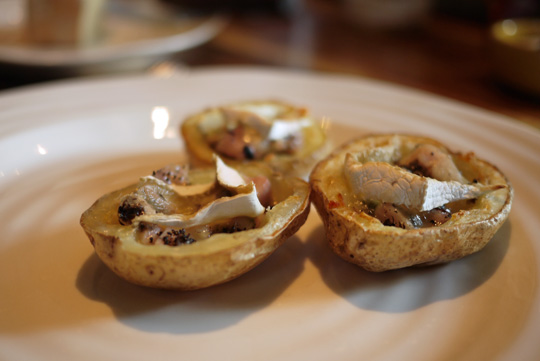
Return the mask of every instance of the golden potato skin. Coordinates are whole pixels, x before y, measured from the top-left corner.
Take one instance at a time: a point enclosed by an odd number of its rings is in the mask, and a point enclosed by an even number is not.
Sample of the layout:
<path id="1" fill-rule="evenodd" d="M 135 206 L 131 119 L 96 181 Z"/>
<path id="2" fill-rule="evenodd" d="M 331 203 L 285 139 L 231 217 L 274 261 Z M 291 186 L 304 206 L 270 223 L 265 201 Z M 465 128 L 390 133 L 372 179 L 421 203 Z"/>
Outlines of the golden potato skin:
<path id="1" fill-rule="evenodd" d="M 269 166 L 276 171 L 289 175 L 307 179 L 311 171 L 315 164 L 330 153 L 331 149 L 331 145 L 323 128 L 322 125 L 315 125 L 304 129 L 304 138 L 307 140 L 298 153 L 292 154 L 270 154 L 259 160 L 247 160 L 241 161 L 232 159 L 222 154 L 218 155 L 230 164 L 236 164 L 260 162 Z M 209 108 L 192 115 L 183 120 L 180 129 L 183 138 L 188 152 L 194 164 L 203 165 L 213 163 L 213 158 L 214 150 L 207 142 L 204 135 L 199 128 L 199 124 L 201 120 L 206 114 L 215 110 L 215 108 Z M 293 106 L 280 101 L 272 100 L 260 100 L 256 101 L 242 102 L 255 104 L 262 103 L 283 105 L 292 109 Z"/>
<path id="2" fill-rule="evenodd" d="M 454 213 L 450 221 L 439 226 L 409 230 L 383 225 L 379 220 L 364 213 L 356 211 L 347 205 L 351 201 L 348 186 L 341 175 L 345 153 L 357 151 L 363 148 L 389 144 L 392 139 L 397 139 L 404 152 L 419 143 L 430 143 L 446 149 L 442 144 L 432 139 L 410 135 L 376 134 L 359 138 L 340 147 L 315 167 L 310 177 L 312 189 L 311 199 L 324 224 L 327 239 L 332 250 L 343 259 L 369 271 L 378 272 L 418 265 L 429 265 L 443 263 L 458 259 L 481 250 L 489 241 L 508 217 L 513 197 L 513 188 L 503 174 L 494 166 L 476 157 L 471 153 L 465 154 L 449 152 L 464 175 L 470 179 L 476 179 L 484 184 L 507 184 L 506 188 L 495 191 L 479 198 L 472 209 L 462 210 Z"/>
<path id="3" fill-rule="evenodd" d="M 135 240 L 135 226 L 121 226 L 118 221 L 117 210 L 122 196 L 132 191 L 134 185 L 105 195 L 99 199 L 81 215 L 80 223 L 95 249 L 96 254 L 112 271 L 122 278 L 132 283 L 149 287 L 166 289 L 189 290 L 199 289 L 226 282 L 239 276 L 250 270 L 269 256 L 288 238 L 294 234 L 305 222 L 310 210 L 309 203 L 310 189 L 308 183 L 296 178 L 286 179 L 278 175 L 271 175 L 270 180 L 279 193 L 275 196 L 281 197 L 281 201 L 265 214 L 265 221 L 262 227 L 230 234 L 214 234 L 210 238 L 190 244 L 173 247 L 164 245 L 143 245 Z"/>

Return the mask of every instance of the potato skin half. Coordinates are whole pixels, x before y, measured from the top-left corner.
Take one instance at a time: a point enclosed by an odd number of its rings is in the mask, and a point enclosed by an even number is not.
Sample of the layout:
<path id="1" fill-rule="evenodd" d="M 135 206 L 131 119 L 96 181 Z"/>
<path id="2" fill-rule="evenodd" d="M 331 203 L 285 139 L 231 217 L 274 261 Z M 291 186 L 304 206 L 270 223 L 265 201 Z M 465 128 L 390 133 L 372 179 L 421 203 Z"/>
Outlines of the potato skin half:
<path id="1" fill-rule="evenodd" d="M 507 179 L 496 167 L 485 161 L 479 159 L 471 153 L 465 154 L 451 152 L 440 143 L 432 139 L 413 135 L 373 134 L 352 141 L 340 147 L 315 167 L 309 179 L 312 189 L 311 199 L 323 222 L 330 247 L 340 257 L 369 271 L 378 272 L 418 265 L 430 265 L 450 262 L 479 251 L 487 244 L 508 217 L 513 197 L 513 188 Z M 508 187 L 480 197 L 472 209 L 461 210 L 453 214 L 450 221 L 438 226 L 408 230 L 390 226 L 384 226 L 379 220 L 363 212 L 356 211 L 347 205 L 347 194 L 350 190 L 343 178 L 342 170 L 345 154 L 369 147 L 389 144 L 397 140 L 397 145 L 405 151 L 420 143 L 430 143 L 448 150 L 461 170 L 469 177 L 474 177 L 483 183 L 492 184 L 504 184 Z"/>
<path id="2" fill-rule="evenodd" d="M 219 155 L 230 164 L 237 164 L 261 162 L 271 167 L 276 171 L 288 175 L 307 179 L 315 164 L 329 154 L 331 150 L 331 145 L 323 128 L 314 122 L 313 126 L 304 129 L 304 136 L 306 140 L 299 152 L 295 154 L 268 154 L 263 159 L 257 160 L 236 160 L 228 157 L 222 154 Z M 199 127 L 202 118 L 209 113 L 215 111 L 215 108 L 208 108 L 200 112 L 187 117 L 182 123 L 180 127 L 180 131 L 188 152 L 194 164 L 203 165 L 212 163 L 215 150 L 209 145 Z M 293 106 L 277 100 L 262 100 L 258 101 L 244 102 L 246 104 L 272 104 L 285 106 L 293 109 Z"/>
<path id="3" fill-rule="evenodd" d="M 309 214 L 310 187 L 308 183 L 298 178 L 285 178 L 274 174 L 271 178 L 272 185 L 280 189 L 282 200 L 271 209 L 266 211 L 264 224 L 259 228 L 227 234 L 214 234 L 210 238 L 187 245 L 182 245 L 174 247 L 162 245 L 143 245 L 135 240 L 135 228 L 131 226 L 123 226 L 118 223 L 117 209 L 122 196 L 132 191 L 134 185 L 105 195 L 99 199 L 81 215 L 80 223 L 93 246 L 98 257 L 115 273 L 122 278 L 134 284 L 155 288 L 183 290 L 191 290 L 204 288 L 229 281 L 249 271 L 268 257 L 303 225 Z"/>

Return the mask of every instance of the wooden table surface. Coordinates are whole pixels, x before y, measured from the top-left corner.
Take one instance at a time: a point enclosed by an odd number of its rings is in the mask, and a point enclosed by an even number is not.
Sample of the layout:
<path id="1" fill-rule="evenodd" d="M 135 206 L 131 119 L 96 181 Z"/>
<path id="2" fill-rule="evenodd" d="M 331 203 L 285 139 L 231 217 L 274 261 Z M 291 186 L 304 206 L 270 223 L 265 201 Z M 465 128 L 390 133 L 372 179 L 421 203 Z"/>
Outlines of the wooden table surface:
<path id="1" fill-rule="evenodd" d="M 422 22 L 410 28 L 400 29 L 368 29 L 348 19 L 345 9 L 335 1 L 307 0 L 302 10 L 292 14 L 261 12 L 234 13 L 228 26 L 215 39 L 204 45 L 181 55 L 180 60 L 189 66 L 214 65 L 263 65 L 356 75 L 385 81 L 419 89 L 477 106 L 506 115 L 540 129 L 540 97 L 526 94 L 500 83 L 493 74 L 488 47 L 489 22 L 431 12 Z"/>

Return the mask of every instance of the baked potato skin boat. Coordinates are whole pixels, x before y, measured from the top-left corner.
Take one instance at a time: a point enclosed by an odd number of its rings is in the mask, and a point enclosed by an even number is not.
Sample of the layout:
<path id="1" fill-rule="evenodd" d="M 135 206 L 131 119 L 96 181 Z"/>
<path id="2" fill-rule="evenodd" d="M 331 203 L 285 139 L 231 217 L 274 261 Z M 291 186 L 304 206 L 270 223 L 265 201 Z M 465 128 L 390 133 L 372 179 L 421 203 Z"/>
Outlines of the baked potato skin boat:
<path id="1" fill-rule="evenodd" d="M 227 282 L 249 271 L 268 257 L 303 225 L 309 213 L 310 188 L 306 182 L 297 178 L 285 178 L 266 170 L 266 175 L 271 180 L 273 194 L 276 204 L 265 212 L 260 226 L 256 228 L 232 233 L 217 233 L 204 240 L 190 244 L 173 247 L 165 245 L 145 245 L 136 240 L 136 227 L 132 225 L 121 225 L 118 216 L 118 209 L 123 197 L 136 189 L 136 184 L 104 195 L 81 215 L 80 223 L 100 259 L 115 273 L 122 278 L 134 284 L 155 288 L 185 290 L 199 289 Z M 249 166 L 242 169 L 247 174 L 258 175 L 261 171 L 260 166 Z"/>
<path id="2" fill-rule="evenodd" d="M 489 242 L 507 218 L 510 211 L 513 197 L 513 188 L 503 173 L 493 165 L 478 158 L 472 153 L 463 154 L 449 151 L 445 146 L 433 139 L 413 135 L 373 134 L 352 141 L 340 147 L 315 167 L 310 177 L 312 189 L 311 199 L 324 224 L 330 248 L 340 257 L 369 271 L 378 272 L 418 265 L 432 265 L 453 261 L 479 251 Z M 369 148 L 387 146 L 394 142 L 401 148 L 396 154 L 408 152 L 418 144 L 431 144 L 448 151 L 458 168 L 468 180 L 484 184 L 502 184 L 506 187 L 478 197 L 471 205 L 463 201 L 464 208 L 455 211 L 449 221 L 437 226 L 409 229 L 383 225 L 378 219 L 364 212 L 356 210 L 353 206 L 357 200 L 351 193 L 342 171 L 347 153 L 354 153 Z"/>
<path id="3" fill-rule="evenodd" d="M 213 155 L 217 154 L 230 164 L 239 163 L 261 162 L 281 173 L 307 179 L 312 169 L 316 163 L 331 152 L 331 144 L 327 137 L 326 132 L 322 124 L 307 113 L 307 109 L 297 107 L 279 100 L 252 100 L 208 108 L 187 117 L 183 120 L 180 129 L 188 153 L 194 164 L 203 165 L 212 163 Z M 270 106 L 281 107 L 285 109 L 285 114 L 294 114 L 298 117 L 304 117 L 310 120 L 311 124 L 302 128 L 299 133 L 302 139 L 301 145 L 291 152 L 271 152 L 251 160 L 247 159 L 239 160 L 217 150 L 209 143 L 208 135 L 203 130 L 201 125 L 208 118 L 214 119 L 221 109 L 236 106 Z"/>

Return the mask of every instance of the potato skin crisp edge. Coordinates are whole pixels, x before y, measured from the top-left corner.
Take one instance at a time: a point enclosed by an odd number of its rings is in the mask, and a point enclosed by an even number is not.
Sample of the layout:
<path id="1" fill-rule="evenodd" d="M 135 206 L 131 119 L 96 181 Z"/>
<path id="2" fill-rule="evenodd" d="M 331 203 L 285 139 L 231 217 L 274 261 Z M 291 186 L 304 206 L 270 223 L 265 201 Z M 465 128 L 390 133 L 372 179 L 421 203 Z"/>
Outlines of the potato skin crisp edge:
<path id="1" fill-rule="evenodd" d="M 468 153 L 464 159 L 474 159 L 475 165 L 481 168 L 481 173 L 491 175 L 504 182 L 508 187 L 497 192 L 506 192 L 504 200 L 494 207 L 497 211 L 482 218 L 438 226 L 409 230 L 393 227 L 384 226 L 376 219 L 364 213 L 355 211 L 345 206 L 337 207 L 335 201 L 328 196 L 330 183 L 334 183 L 333 188 L 342 186 L 335 178 L 340 177 L 339 160 L 343 153 L 379 142 L 386 142 L 393 136 L 401 140 L 416 143 L 426 141 L 448 149 L 433 139 L 409 135 L 381 134 L 371 134 L 344 144 L 325 159 L 317 164 L 310 176 L 310 183 L 312 187 L 311 199 L 323 222 L 330 247 L 336 254 L 348 262 L 355 264 L 368 271 L 379 272 L 413 266 L 438 264 L 453 261 L 479 251 L 490 241 L 508 217 L 511 207 L 514 191 L 508 179 L 493 165 Z M 347 192 L 343 186 L 342 192 Z M 450 152 L 454 155 L 460 154 Z"/>

